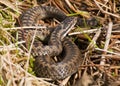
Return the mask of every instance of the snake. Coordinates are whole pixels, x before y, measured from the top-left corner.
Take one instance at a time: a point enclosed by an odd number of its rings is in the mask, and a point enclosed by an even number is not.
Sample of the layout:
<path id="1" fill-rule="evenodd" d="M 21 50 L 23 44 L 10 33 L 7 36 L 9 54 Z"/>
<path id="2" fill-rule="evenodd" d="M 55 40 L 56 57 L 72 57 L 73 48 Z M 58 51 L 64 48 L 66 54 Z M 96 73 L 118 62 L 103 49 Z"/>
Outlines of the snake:
<path id="1" fill-rule="evenodd" d="M 76 44 L 70 39 L 72 38 L 67 37 L 68 31 L 69 33 L 76 24 L 77 26 L 77 24 L 79 21 L 81 25 L 83 24 L 82 20 L 75 17 L 66 16 L 66 14 L 62 11 L 54 7 L 50 6 L 37 6 L 29 9 L 22 13 L 19 19 L 20 19 L 20 25 L 23 26 L 39 26 L 39 24 L 37 22 L 40 20 L 53 19 L 53 18 L 59 21 L 59 23 L 53 30 L 53 27 L 42 28 L 38 28 L 36 32 L 36 38 L 42 39 L 43 36 L 43 39 L 49 38 L 49 40 L 47 44 L 46 45 L 42 45 L 40 40 L 35 40 L 33 44 L 32 51 L 31 53 L 35 59 L 34 65 L 35 75 L 39 77 L 50 78 L 54 80 L 59 80 L 64 79 L 69 76 L 77 72 L 78 70 L 78 69 L 82 63 L 83 59 L 80 51 Z M 29 43 L 28 42 L 28 39 L 31 43 L 34 33 L 35 29 L 31 28 L 27 28 L 29 29 L 22 29 L 18 31 L 19 39 L 21 40 L 25 40 L 26 42 L 26 47 Z M 54 61 L 53 58 L 57 56 L 63 59 L 59 61 Z"/>

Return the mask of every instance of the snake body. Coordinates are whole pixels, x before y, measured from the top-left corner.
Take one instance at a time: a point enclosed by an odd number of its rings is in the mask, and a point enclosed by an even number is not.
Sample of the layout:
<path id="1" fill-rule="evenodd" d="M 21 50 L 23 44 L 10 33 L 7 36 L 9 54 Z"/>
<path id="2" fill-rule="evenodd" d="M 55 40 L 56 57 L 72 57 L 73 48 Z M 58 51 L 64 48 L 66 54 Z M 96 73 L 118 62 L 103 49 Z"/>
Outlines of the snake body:
<path id="1" fill-rule="evenodd" d="M 23 13 L 20 17 L 20 21 L 22 26 L 35 26 L 38 20 L 42 19 L 53 18 L 54 18 L 61 22 L 54 30 L 48 29 L 50 28 L 42 29 L 38 29 L 37 33 L 35 34 L 39 37 L 44 33 L 46 36 L 50 34 L 51 32 L 50 39 L 48 45 L 44 46 L 41 46 L 39 41 L 35 41 L 33 47 L 32 51 L 32 55 L 35 57 L 35 61 L 34 68 L 36 75 L 40 77 L 51 78 L 55 80 L 58 79 L 63 79 L 71 75 L 76 72 L 79 66 L 81 65 L 82 61 L 81 54 L 77 46 L 67 37 L 66 36 L 67 34 L 77 22 L 77 17 L 68 17 L 61 11 L 56 8 L 49 6 L 38 6 L 36 7 L 30 8 L 30 9 Z M 24 29 L 19 31 L 19 35 L 20 39 L 27 41 L 29 37 L 31 42 L 32 38 L 32 37 L 34 33 L 33 29 Z M 62 61 L 58 62 L 53 61 L 52 62 L 51 57 L 57 56 L 62 53 L 64 54 L 62 55 L 64 58 Z"/>

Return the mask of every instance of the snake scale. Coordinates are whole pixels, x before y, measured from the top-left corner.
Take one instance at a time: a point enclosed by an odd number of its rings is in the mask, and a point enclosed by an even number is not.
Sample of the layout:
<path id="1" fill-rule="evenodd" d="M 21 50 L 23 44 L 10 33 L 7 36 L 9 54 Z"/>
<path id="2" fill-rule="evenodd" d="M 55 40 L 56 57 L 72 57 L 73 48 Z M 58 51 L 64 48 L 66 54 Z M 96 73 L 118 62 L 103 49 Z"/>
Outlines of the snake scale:
<path id="1" fill-rule="evenodd" d="M 49 45 L 42 46 L 40 41 L 35 41 L 33 45 L 32 54 L 35 58 L 34 68 L 35 72 L 38 77 L 52 78 L 54 80 L 59 79 L 63 79 L 71 75 L 76 72 L 78 68 L 81 64 L 83 60 L 81 56 L 81 54 L 78 48 L 75 44 L 76 43 L 72 42 L 70 38 L 66 37 L 67 33 L 79 22 L 77 21 L 81 22 L 83 20 L 76 18 L 78 17 L 68 17 L 61 11 L 56 8 L 49 6 L 38 6 L 31 8 L 26 11 L 20 16 L 20 20 L 21 26 L 35 26 L 37 25 L 37 21 L 43 19 L 55 18 L 56 19 L 60 22 L 54 29 L 47 28 L 43 29 L 37 29 L 36 35 L 39 39 L 40 38 L 43 36 L 45 38 L 47 38 L 47 36 L 50 38 L 48 44 Z M 27 44 L 29 38 L 31 42 L 34 33 L 34 29 L 28 28 L 30 29 L 23 29 L 18 32 L 19 34 L 20 39 L 27 41 L 26 44 Z M 52 60 L 51 61 L 51 57 L 60 56 L 58 55 L 62 53 L 63 54 L 62 57 L 64 57 L 62 61 L 56 62 Z"/>

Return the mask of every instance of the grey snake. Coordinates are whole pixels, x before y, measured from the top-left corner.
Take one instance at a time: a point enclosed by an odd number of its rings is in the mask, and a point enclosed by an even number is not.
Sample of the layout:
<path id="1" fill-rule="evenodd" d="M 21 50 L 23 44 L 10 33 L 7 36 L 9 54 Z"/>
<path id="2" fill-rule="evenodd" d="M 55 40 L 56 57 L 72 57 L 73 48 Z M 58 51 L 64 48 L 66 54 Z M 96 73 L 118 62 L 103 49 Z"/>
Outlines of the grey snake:
<path id="1" fill-rule="evenodd" d="M 35 72 L 38 77 L 52 78 L 54 80 L 59 79 L 63 79 L 71 75 L 76 72 L 77 72 L 78 68 L 82 63 L 83 59 L 81 56 L 81 53 L 78 48 L 75 44 L 70 38 L 66 37 L 67 34 L 79 21 L 81 25 L 83 24 L 81 19 L 79 19 L 76 17 L 68 17 L 61 11 L 54 7 L 48 6 L 37 6 L 32 8 L 31 8 L 26 11 L 20 16 L 20 20 L 21 26 L 35 26 L 37 25 L 37 21 L 43 19 L 55 18 L 56 19 L 60 22 L 54 29 L 49 28 L 41 29 L 37 29 L 36 36 L 36 37 L 41 39 L 42 35 L 45 38 L 49 37 L 49 40 L 48 45 L 43 46 L 39 40 L 35 40 L 32 50 L 32 54 L 35 58 L 34 67 Z M 19 39 L 21 40 L 25 40 L 26 42 L 26 47 L 29 43 L 28 44 L 28 40 L 31 42 L 34 32 L 34 29 L 28 28 L 30 29 L 23 29 L 19 31 Z M 51 61 L 51 57 L 59 56 L 62 52 L 63 55 L 61 56 L 64 57 L 62 61 L 56 62 L 52 60 Z"/>

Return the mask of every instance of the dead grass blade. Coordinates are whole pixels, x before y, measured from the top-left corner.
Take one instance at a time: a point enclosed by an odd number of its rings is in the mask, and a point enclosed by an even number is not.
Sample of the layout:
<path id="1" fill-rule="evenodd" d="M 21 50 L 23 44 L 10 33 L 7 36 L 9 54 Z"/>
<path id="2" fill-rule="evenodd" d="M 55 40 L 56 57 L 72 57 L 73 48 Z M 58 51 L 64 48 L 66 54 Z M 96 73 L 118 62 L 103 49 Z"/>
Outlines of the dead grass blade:
<path id="1" fill-rule="evenodd" d="M 14 6 L 16 5 L 14 5 L 8 0 L 0 0 L 0 4 L 1 3 L 7 6 L 13 10 L 19 13 L 21 13 L 17 7 Z"/>

